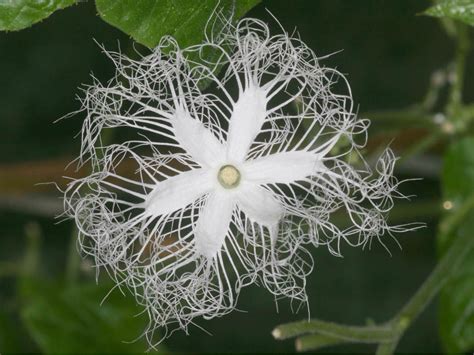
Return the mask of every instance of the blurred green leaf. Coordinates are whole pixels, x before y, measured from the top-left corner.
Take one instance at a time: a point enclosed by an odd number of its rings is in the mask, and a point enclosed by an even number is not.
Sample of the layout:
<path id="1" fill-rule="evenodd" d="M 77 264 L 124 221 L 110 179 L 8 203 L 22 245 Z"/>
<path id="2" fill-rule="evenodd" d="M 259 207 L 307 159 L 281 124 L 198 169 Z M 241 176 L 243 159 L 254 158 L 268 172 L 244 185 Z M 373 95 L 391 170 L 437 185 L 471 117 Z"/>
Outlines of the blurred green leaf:
<path id="1" fill-rule="evenodd" d="M 474 26 L 474 0 L 442 0 L 442 1 L 426 10 L 424 14 L 436 17 L 443 18 L 445 17 L 461 21 L 467 24 Z"/>
<path id="2" fill-rule="evenodd" d="M 129 34 L 134 40 L 151 48 L 155 47 L 163 35 L 172 35 L 178 42 L 181 48 L 200 43 L 204 40 L 204 30 L 207 22 L 218 4 L 222 9 L 224 14 L 230 16 L 234 13 L 234 19 L 238 19 L 261 0 L 202 0 L 198 1 L 180 0 L 96 0 L 96 7 L 103 20 Z"/>
<path id="3" fill-rule="evenodd" d="M 144 352 L 148 347 L 143 338 L 135 341 L 142 333 L 146 325 L 144 318 L 140 316 L 136 316 L 140 310 L 131 296 L 125 297 L 117 291 L 112 293 L 104 302 L 100 304 L 110 288 L 93 284 L 87 284 L 65 287 L 60 284 L 47 283 L 36 280 L 29 280 L 23 283 L 22 293 L 24 300 L 24 306 L 20 313 L 23 320 L 32 337 L 37 343 L 41 350 L 47 353 L 105 353 Z"/>
<path id="4" fill-rule="evenodd" d="M 0 30 L 9 31 L 14 31 L 23 29 L 29 27 L 38 22 L 46 18 L 56 11 L 65 8 L 74 4 L 77 0 L 0 0 Z"/>
<path id="5" fill-rule="evenodd" d="M 455 273 L 443 289 L 440 295 L 440 318 L 440 332 L 443 343 L 447 351 L 451 353 L 458 353 L 472 350 L 474 346 L 474 251 L 471 251 L 465 262 Z M 453 143 L 445 155 L 442 179 L 444 199 L 453 202 L 453 212 L 468 198 L 474 194 L 474 137 L 468 137 Z M 470 210 L 464 219 L 464 223 L 457 228 L 455 232 L 449 235 L 439 234 L 438 239 L 439 248 L 441 255 L 447 250 L 453 239 L 465 233 L 474 233 L 474 211 Z"/>
<path id="6" fill-rule="evenodd" d="M 469 137 L 460 139 L 452 144 L 444 156 L 444 163 L 442 175 L 443 191 L 445 199 L 448 199 L 456 205 L 462 203 L 470 194 L 474 193 L 474 137 Z"/>
<path id="7" fill-rule="evenodd" d="M 14 317 L 10 313 L 3 309 L 0 309 L 0 347 L 1 351 L 6 352 L 18 352 L 19 349 L 22 349 L 22 345 L 25 341 L 24 337 L 22 340 L 21 336 L 24 335 L 19 328 L 11 325 L 15 322 Z"/>

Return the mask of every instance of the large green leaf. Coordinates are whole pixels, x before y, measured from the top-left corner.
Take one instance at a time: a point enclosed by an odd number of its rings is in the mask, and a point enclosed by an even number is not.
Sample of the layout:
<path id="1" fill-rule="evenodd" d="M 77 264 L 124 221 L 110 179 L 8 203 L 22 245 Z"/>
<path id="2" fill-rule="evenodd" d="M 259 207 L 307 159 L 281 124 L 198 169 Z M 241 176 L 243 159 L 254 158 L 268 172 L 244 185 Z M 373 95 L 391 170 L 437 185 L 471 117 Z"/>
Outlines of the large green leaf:
<path id="1" fill-rule="evenodd" d="M 464 264 L 460 266 L 453 276 L 443 289 L 440 296 L 440 334 L 446 350 L 451 353 L 456 353 L 473 350 L 474 346 L 474 250 L 465 259 Z M 474 137 L 469 137 L 453 143 L 445 155 L 442 179 L 444 198 L 452 202 L 454 211 L 474 193 Z M 464 223 L 455 231 L 449 235 L 440 233 L 438 238 L 440 253 L 444 253 L 454 239 L 465 233 L 471 233 L 474 239 L 474 213 L 472 209 L 464 219 Z"/>
<path id="2" fill-rule="evenodd" d="M 191 45 L 201 43 L 204 38 L 204 27 L 218 4 L 222 9 L 224 14 L 229 16 L 233 14 L 235 19 L 241 17 L 261 0 L 201 0 L 197 1 L 183 0 L 96 0 L 96 4 L 99 14 L 105 21 L 127 33 L 135 40 L 151 48 L 155 47 L 163 35 L 172 35 L 183 48 Z"/>
<path id="3" fill-rule="evenodd" d="M 437 4 L 431 7 L 425 11 L 425 14 L 436 17 L 445 17 L 461 21 L 470 25 L 474 26 L 474 0 L 442 0 Z"/>
<path id="4" fill-rule="evenodd" d="M 0 0 L 0 30 L 9 31 L 14 31 L 26 28 L 46 18 L 56 11 L 74 4 L 77 0 Z"/>
<path id="5" fill-rule="evenodd" d="M 24 323 L 41 350 L 47 353 L 117 353 L 132 352 L 143 353 L 148 347 L 142 337 L 139 341 L 133 342 L 143 331 L 146 325 L 145 318 L 136 316 L 140 311 L 131 296 L 124 297 L 118 290 L 114 292 L 101 304 L 102 299 L 107 295 L 108 287 L 91 284 L 72 286 L 66 286 L 29 280 L 24 283 L 22 293 L 25 305 L 21 312 Z"/>

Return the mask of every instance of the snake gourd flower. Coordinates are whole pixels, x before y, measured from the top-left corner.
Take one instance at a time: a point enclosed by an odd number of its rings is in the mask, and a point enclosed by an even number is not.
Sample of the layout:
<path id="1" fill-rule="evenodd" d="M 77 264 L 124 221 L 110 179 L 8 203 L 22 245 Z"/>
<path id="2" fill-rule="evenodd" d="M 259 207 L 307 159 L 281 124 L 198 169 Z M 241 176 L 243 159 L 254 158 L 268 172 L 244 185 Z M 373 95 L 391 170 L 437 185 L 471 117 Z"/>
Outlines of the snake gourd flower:
<path id="1" fill-rule="evenodd" d="M 255 284 L 265 287 L 278 299 L 284 297 L 306 303 L 305 283 L 314 265 L 309 247 L 326 246 L 333 255 L 341 255 L 341 245 L 362 246 L 387 234 L 404 231 L 404 227 L 387 225 L 387 216 L 395 199 L 405 197 L 396 191 L 399 183 L 393 175 L 395 156 L 388 148 L 371 169 L 358 152 L 365 145 L 368 120 L 359 119 L 355 113 L 349 84 L 339 71 L 321 65 L 321 59 L 299 39 L 287 33 L 271 35 L 268 26 L 261 20 L 246 18 L 234 26 L 227 22 L 219 36 L 208 36 L 203 44 L 182 49 L 172 37 L 164 37 L 152 53 L 135 60 L 118 53 L 106 52 L 116 67 L 116 76 L 104 85 L 97 80 L 85 90 L 81 108 L 86 116 L 81 133 L 80 164 L 90 166 L 90 175 L 69 182 L 64 199 L 66 215 L 76 220 L 82 252 L 93 257 L 97 267 L 106 269 L 119 285 L 129 288 L 151 317 L 148 334 L 158 327 L 187 330 L 197 317 L 208 319 L 224 315 L 236 307 L 239 294 L 246 285 Z M 104 144 L 101 137 L 109 129 L 114 129 L 115 143 Z M 344 227 L 334 224 L 331 217 L 336 213 L 348 217 Z M 212 60 L 204 54 L 210 51 L 215 54 Z M 348 163 L 357 156 L 358 165 Z"/>

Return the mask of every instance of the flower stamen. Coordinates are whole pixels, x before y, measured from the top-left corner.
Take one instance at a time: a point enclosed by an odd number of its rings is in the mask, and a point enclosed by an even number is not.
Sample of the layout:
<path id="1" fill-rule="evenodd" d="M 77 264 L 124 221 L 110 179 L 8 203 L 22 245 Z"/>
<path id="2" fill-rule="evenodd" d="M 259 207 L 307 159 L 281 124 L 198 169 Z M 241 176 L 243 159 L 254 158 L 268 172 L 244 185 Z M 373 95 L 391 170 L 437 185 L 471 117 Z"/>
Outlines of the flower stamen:
<path id="1" fill-rule="evenodd" d="M 224 188 L 229 189 L 234 188 L 238 186 L 240 181 L 241 175 L 238 169 L 232 165 L 224 165 L 219 169 L 218 176 L 218 180 L 219 182 Z"/>

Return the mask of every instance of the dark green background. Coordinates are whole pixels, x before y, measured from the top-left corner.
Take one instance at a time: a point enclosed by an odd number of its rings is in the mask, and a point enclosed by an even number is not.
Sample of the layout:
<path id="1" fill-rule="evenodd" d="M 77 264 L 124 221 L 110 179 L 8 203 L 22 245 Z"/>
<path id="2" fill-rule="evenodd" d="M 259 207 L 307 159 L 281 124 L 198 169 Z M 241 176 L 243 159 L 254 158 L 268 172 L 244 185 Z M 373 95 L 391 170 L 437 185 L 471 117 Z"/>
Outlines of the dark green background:
<path id="1" fill-rule="evenodd" d="M 91 82 L 90 72 L 103 81 L 111 77 L 114 69 L 93 39 L 110 49 L 121 48 L 124 53 L 133 53 L 133 42 L 125 35 L 97 18 L 93 2 L 79 4 L 55 14 L 41 23 L 20 32 L 0 34 L 0 173 L 20 162 L 45 161 L 52 159 L 72 160 L 78 153 L 80 140 L 72 138 L 80 129 L 82 116 L 52 124 L 56 119 L 80 107 L 74 96 L 81 94 L 77 87 Z M 452 58 L 453 46 L 436 19 L 415 15 L 430 5 L 429 1 L 397 0 L 272 0 L 263 2 L 247 15 L 268 20 L 271 27 L 278 31 L 278 26 L 266 10 L 275 15 L 287 31 L 297 28 L 302 39 L 320 56 L 342 51 L 325 60 L 325 65 L 337 68 L 348 76 L 360 112 L 403 108 L 421 100 L 433 71 L 446 65 Z M 322 319 L 363 325 L 369 317 L 377 322 L 389 319 L 413 293 L 436 263 L 435 230 L 437 223 L 436 206 L 417 210 L 416 206 L 424 206 L 440 196 L 438 177 L 425 177 L 423 181 L 410 182 L 402 186 L 403 193 L 417 193 L 413 207 L 407 212 L 401 206 L 393 212 L 402 216 L 396 222 L 426 221 L 427 229 L 398 236 L 404 250 L 399 250 L 395 243 L 387 239 L 392 257 L 376 242 L 370 250 L 345 248 L 343 259 L 333 257 L 324 249 L 314 250 L 315 269 L 308 281 L 311 315 Z M 188 337 L 179 331 L 164 343 L 167 350 L 188 352 L 211 351 L 290 351 L 294 349 L 292 341 L 274 341 L 270 334 L 276 324 L 307 318 L 306 309 L 292 315 L 289 302 L 280 302 L 278 313 L 270 293 L 261 288 L 251 287 L 242 291 L 238 311 L 219 319 L 199 322 L 212 336 L 192 326 Z M 54 280 L 63 276 L 72 225 L 68 222 L 56 226 L 55 220 L 12 211 L 0 204 L 0 261 L 18 262 L 25 250 L 25 225 L 30 222 L 38 222 L 42 231 L 40 274 L 44 280 Z M 0 351 L 38 351 L 37 346 L 26 331 L 18 315 L 22 303 L 17 294 L 18 281 L 12 277 L 2 277 L 0 281 L 0 307 L 6 315 L 0 325 L 0 332 L 12 335 L 0 337 Z M 441 350 L 438 334 L 436 308 L 434 304 L 429 307 L 404 336 L 398 351 L 423 352 L 433 353 Z M 370 351 L 372 347 L 350 346 L 329 349 L 336 351 Z M 0 181 L 0 196 L 10 193 L 8 183 Z M 473 92 L 474 81 L 468 79 L 466 92 Z M 86 272 L 81 278 L 84 282 L 94 274 Z M 472 59 L 466 78 L 472 77 Z M 408 171 L 401 177 L 415 177 Z M 140 334 L 130 334 L 129 340 Z"/>

